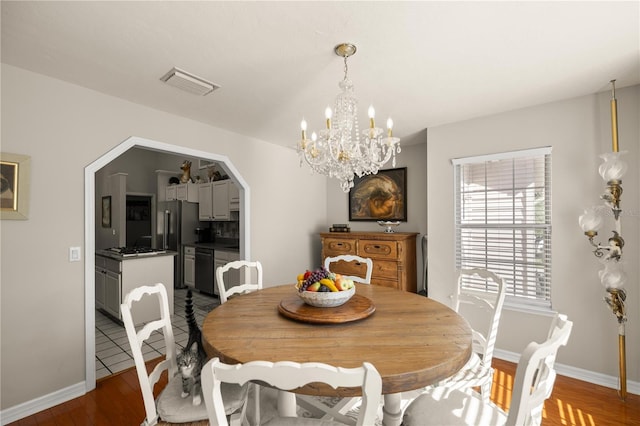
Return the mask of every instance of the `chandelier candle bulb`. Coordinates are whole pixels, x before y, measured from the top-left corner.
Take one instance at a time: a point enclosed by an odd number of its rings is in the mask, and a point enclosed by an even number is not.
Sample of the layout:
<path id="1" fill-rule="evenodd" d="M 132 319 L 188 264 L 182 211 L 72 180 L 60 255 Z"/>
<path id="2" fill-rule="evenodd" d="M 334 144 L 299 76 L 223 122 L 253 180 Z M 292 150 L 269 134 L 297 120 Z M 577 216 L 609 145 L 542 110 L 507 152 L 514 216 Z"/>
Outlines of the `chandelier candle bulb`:
<path id="1" fill-rule="evenodd" d="M 370 120 L 370 127 L 371 129 L 375 128 L 375 110 L 373 106 L 371 104 L 368 109 L 368 116 Z"/>
<path id="2" fill-rule="evenodd" d="M 326 123 L 327 129 L 331 129 L 331 123 L 332 111 L 330 107 L 328 107 L 325 109 L 325 113 Z"/>
<path id="3" fill-rule="evenodd" d="M 392 136 L 393 120 L 390 118 L 389 117 L 387 121 L 388 137 L 391 138 Z"/>
<path id="4" fill-rule="evenodd" d="M 302 139 L 303 141 L 306 140 L 306 136 L 307 124 L 306 120 L 303 118 L 302 122 L 301 120 Z"/>

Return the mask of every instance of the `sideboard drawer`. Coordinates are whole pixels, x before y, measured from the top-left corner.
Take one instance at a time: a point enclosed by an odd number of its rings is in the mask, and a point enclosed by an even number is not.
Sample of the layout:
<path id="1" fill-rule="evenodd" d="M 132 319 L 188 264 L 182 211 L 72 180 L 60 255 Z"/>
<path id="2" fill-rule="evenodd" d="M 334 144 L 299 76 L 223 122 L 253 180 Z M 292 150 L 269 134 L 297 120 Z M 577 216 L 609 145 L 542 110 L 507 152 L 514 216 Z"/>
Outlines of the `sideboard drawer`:
<path id="1" fill-rule="evenodd" d="M 397 289 L 400 288 L 397 280 L 381 278 L 377 277 L 373 278 L 372 276 L 371 283 L 373 285 L 377 285 L 386 287 L 395 288 Z"/>
<path id="2" fill-rule="evenodd" d="M 397 282 L 398 278 L 398 263 L 393 261 L 387 261 L 375 259 L 373 262 L 373 271 L 372 276 L 378 278 L 391 279 Z"/>
<path id="3" fill-rule="evenodd" d="M 359 256 L 375 259 L 383 259 L 396 260 L 398 257 L 397 245 L 395 241 L 385 241 L 363 240 L 359 240 L 358 251 L 357 250 Z"/>
<path id="4" fill-rule="evenodd" d="M 354 254 L 356 251 L 356 240 L 348 239 L 339 239 L 327 238 L 324 240 L 324 244 L 323 248 L 325 256 L 331 257 L 339 255 Z"/>
<path id="5" fill-rule="evenodd" d="M 331 272 L 338 273 L 344 275 L 364 277 L 367 271 L 367 267 L 366 263 L 354 262 L 349 262 L 339 261 L 331 264 Z"/>

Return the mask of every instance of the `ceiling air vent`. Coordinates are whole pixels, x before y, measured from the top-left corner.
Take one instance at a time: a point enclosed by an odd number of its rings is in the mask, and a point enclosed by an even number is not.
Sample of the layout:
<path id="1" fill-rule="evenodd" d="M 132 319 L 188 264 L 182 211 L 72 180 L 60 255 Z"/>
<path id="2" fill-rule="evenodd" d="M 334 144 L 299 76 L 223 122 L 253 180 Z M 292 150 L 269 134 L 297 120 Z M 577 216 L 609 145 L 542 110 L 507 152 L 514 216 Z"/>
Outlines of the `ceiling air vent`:
<path id="1" fill-rule="evenodd" d="M 191 93 L 203 96 L 206 95 L 219 88 L 220 86 L 193 75 L 174 67 L 160 79 L 162 81 L 170 85 Z"/>

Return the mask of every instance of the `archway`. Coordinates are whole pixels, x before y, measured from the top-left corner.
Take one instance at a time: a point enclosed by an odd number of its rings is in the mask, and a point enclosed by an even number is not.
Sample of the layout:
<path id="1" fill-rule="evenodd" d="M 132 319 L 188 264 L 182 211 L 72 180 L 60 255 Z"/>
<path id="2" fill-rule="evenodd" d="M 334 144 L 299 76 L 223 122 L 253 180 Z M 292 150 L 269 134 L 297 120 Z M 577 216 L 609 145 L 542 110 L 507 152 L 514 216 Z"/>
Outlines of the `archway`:
<path id="1" fill-rule="evenodd" d="M 97 171 L 133 147 L 142 148 L 172 154 L 178 154 L 201 158 L 219 163 L 232 180 L 238 185 L 240 192 L 240 234 L 241 248 L 240 255 L 242 259 L 250 260 L 250 193 L 249 186 L 229 159 L 225 156 L 137 137 L 130 137 L 85 168 L 85 217 L 84 221 L 85 227 L 84 251 L 85 283 L 85 388 L 86 392 L 95 389 L 96 383 L 95 360 L 95 224 L 95 175 Z"/>

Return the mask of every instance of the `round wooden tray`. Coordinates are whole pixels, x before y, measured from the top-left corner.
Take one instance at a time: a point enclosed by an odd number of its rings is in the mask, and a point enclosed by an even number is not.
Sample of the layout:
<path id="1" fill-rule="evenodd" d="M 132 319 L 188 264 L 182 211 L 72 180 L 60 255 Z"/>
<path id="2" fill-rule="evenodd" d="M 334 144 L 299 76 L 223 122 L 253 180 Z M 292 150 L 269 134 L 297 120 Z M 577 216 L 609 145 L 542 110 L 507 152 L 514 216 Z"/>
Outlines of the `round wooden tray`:
<path id="1" fill-rule="evenodd" d="M 295 294 L 282 299 L 278 307 L 279 312 L 284 316 L 291 319 L 307 323 L 330 324 L 335 324 L 356 321 L 368 317 L 375 311 L 375 307 L 372 301 L 367 297 L 355 294 L 343 305 L 335 307 L 316 307 L 308 305 L 298 296 Z"/>

